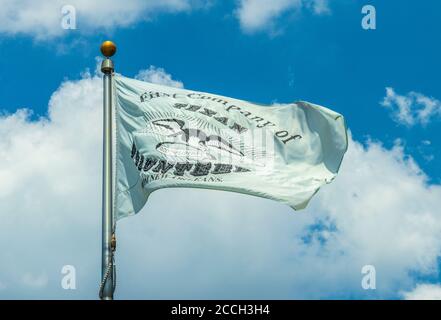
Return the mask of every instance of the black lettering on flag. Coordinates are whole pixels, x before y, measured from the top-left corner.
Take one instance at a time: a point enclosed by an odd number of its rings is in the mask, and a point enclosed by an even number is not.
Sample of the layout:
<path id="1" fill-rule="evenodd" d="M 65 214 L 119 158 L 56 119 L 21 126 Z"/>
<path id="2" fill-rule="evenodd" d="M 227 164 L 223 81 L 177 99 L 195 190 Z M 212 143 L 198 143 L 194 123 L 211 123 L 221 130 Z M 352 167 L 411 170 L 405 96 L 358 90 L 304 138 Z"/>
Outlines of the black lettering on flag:
<path id="1" fill-rule="evenodd" d="M 149 171 L 157 162 L 157 160 L 155 159 L 147 158 L 145 162 L 144 166 L 142 170 L 145 172 Z"/>
<path id="2" fill-rule="evenodd" d="M 214 111 L 207 108 L 203 108 L 203 110 L 199 112 L 202 114 L 210 117 L 211 117 L 217 113 L 217 112 Z"/>
<path id="3" fill-rule="evenodd" d="M 143 93 L 140 97 L 140 101 L 143 102 L 146 100 L 148 100 L 149 96 L 148 93 L 144 92 L 146 93 Z"/>
<path id="4" fill-rule="evenodd" d="M 293 135 L 288 138 L 284 140 L 282 140 L 282 141 L 285 145 L 288 141 L 293 140 L 301 139 L 303 137 L 300 135 Z"/>
<path id="5" fill-rule="evenodd" d="M 269 121 L 266 122 L 266 123 L 259 125 L 257 125 L 258 128 L 262 128 L 268 125 L 275 126 L 275 124 L 274 124 Z"/>
<path id="6" fill-rule="evenodd" d="M 248 172 L 251 170 L 241 167 L 237 166 L 234 171 L 235 172 Z"/>
<path id="7" fill-rule="evenodd" d="M 282 130 L 284 131 L 279 131 L 275 133 L 276 136 L 280 138 L 282 138 L 287 137 L 289 133 L 287 132 L 289 131 Z"/>
<path id="8" fill-rule="evenodd" d="M 242 126 L 241 126 L 237 123 L 233 123 L 233 124 L 230 128 L 237 131 L 240 134 L 248 130 L 248 129 Z"/>
<path id="9" fill-rule="evenodd" d="M 185 110 L 189 111 L 193 111 L 194 112 L 198 111 L 201 107 L 202 106 L 195 105 L 191 105 Z"/>
<path id="10" fill-rule="evenodd" d="M 250 118 L 250 120 L 255 120 L 257 122 L 263 121 L 264 119 L 264 118 L 257 116 L 253 116 L 255 117 Z"/>
<path id="11" fill-rule="evenodd" d="M 170 95 L 165 93 L 155 92 L 144 92 L 140 97 L 141 102 L 145 102 L 147 100 L 155 98 L 158 98 L 162 96 L 170 97 Z"/>
<path id="12" fill-rule="evenodd" d="M 145 158 L 144 155 L 141 155 L 140 158 L 140 160 L 137 167 L 139 169 L 137 170 L 141 170 L 142 169 Z"/>
<path id="13" fill-rule="evenodd" d="M 178 109 L 185 108 L 189 105 L 188 104 L 180 103 L 175 103 L 173 106 L 173 107 Z"/>
<path id="14" fill-rule="evenodd" d="M 224 105 L 227 105 L 229 102 L 225 100 L 218 98 L 213 98 L 212 100 L 216 102 L 220 103 Z"/>
<path id="15" fill-rule="evenodd" d="M 210 173 L 215 174 L 225 174 L 230 173 L 233 166 L 229 164 L 216 163 L 212 172 Z"/>
<path id="16" fill-rule="evenodd" d="M 178 163 L 175 165 L 175 169 L 174 174 L 178 176 L 183 176 L 185 172 L 186 171 L 190 171 L 193 166 L 193 164 L 184 162 L 185 163 Z"/>
<path id="17" fill-rule="evenodd" d="M 226 117 L 214 117 L 214 119 L 221 123 L 221 124 L 226 125 L 228 124 L 228 118 Z"/>
<path id="18" fill-rule="evenodd" d="M 235 110 L 240 110 L 241 108 L 234 105 L 232 105 L 228 107 L 227 106 L 226 111 Z"/>
<path id="19" fill-rule="evenodd" d="M 137 150 L 136 147 L 135 143 L 133 143 L 132 146 L 131 154 L 131 158 L 133 159 L 135 155 Z"/>
<path id="20" fill-rule="evenodd" d="M 211 168 L 212 164 L 209 162 L 207 163 L 198 163 L 196 164 L 194 169 L 190 174 L 194 176 L 204 176 L 208 174 Z"/>
<path id="21" fill-rule="evenodd" d="M 138 150 L 137 149 L 135 156 L 135 166 L 138 166 L 140 158 L 140 154 Z"/>
<path id="22" fill-rule="evenodd" d="M 173 164 L 171 164 L 165 161 L 166 160 L 161 160 L 158 164 L 152 171 L 155 172 L 160 172 L 165 173 L 173 167 Z"/>
<path id="23" fill-rule="evenodd" d="M 195 93 L 191 93 L 187 95 L 188 97 L 189 98 L 194 99 L 198 99 L 200 96 L 200 94 Z"/>

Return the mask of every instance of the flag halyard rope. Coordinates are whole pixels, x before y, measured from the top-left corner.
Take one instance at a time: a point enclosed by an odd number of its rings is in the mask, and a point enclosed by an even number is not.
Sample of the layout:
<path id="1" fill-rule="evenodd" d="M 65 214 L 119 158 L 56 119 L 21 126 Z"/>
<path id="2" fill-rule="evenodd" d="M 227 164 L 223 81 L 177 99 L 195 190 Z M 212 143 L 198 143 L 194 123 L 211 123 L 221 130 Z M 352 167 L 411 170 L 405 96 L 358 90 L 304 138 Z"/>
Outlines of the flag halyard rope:
<path id="1" fill-rule="evenodd" d="M 116 267 L 115 263 L 114 254 L 116 250 L 116 240 L 115 233 L 112 233 L 111 249 L 112 255 L 112 256 L 108 264 L 107 263 L 106 271 L 104 275 L 100 284 L 99 291 L 99 296 L 102 301 L 103 297 L 103 291 L 109 277 L 111 271 L 112 272 L 113 270 L 112 285 L 112 296 L 114 292 L 116 287 Z"/>

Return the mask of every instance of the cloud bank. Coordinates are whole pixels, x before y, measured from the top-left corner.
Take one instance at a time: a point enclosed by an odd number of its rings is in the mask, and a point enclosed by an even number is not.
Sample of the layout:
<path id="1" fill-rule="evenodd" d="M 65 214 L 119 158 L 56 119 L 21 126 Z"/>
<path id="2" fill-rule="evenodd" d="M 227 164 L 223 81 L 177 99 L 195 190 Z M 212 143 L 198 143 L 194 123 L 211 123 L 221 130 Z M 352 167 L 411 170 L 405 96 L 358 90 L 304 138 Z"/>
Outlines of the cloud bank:
<path id="1" fill-rule="evenodd" d="M 120 28 L 132 26 L 140 22 L 149 21 L 159 14 L 167 14 L 186 13 L 205 8 L 211 8 L 213 0 L 128 0 L 124 1 L 112 0 L 72 0 L 68 2 L 61 0 L 41 0 L 37 1 L 27 0 L 20 1 L 8 0 L 0 0 L 0 34 L 9 36 L 22 35 L 28 35 L 38 40 L 51 40 L 68 35 L 90 35 L 97 32 L 110 31 Z M 303 10 L 316 15 L 330 14 L 329 0 L 239 0 L 234 11 L 242 30 L 247 33 L 252 33 L 262 31 L 270 31 L 275 32 L 279 31 L 277 20 L 285 15 L 295 14 Z M 75 22 L 74 30 L 62 28 L 67 25 L 71 26 Z"/>
<path id="2" fill-rule="evenodd" d="M 158 68 L 154 66 L 150 66 L 148 69 L 140 70 L 134 78 L 139 80 L 158 84 L 168 86 L 179 88 L 183 88 L 183 84 L 181 81 L 173 80 L 171 75 L 166 72 L 163 68 Z"/>
<path id="3" fill-rule="evenodd" d="M 302 9 L 308 10 L 317 15 L 321 15 L 330 13 L 330 10 L 328 0 L 274 0 L 270 1 L 262 0 L 241 0 L 236 11 L 236 15 L 239 20 L 242 30 L 248 33 L 270 30 L 276 28 L 276 20 L 283 15 L 300 11 Z"/>
<path id="4" fill-rule="evenodd" d="M 388 150 L 378 142 L 368 141 L 363 144 L 350 138 L 350 146 L 336 181 L 320 190 L 307 210 L 296 212 L 281 204 L 264 199 L 218 191 L 187 189 L 168 189 L 155 192 L 143 210 L 137 215 L 120 221 L 117 229 L 118 238 L 117 259 L 118 285 L 115 298 L 261 298 L 396 298 L 418 286 L 416 275 L 437 274 L 437 260 L 441 251 L 441 185 L 429 183 L 426 175 L 399 144 Z M 2 220 L 0 227 L 0 242 L 6 245 L 0 251 L 0 298 L 73 298 L 96 299 L 100 275 L 100 248 L 102 84 L 98 76 L 85 73 L 80 80 L 63 82 L 50 98 L 47 117 L 30 121 L 30 111 L 23 109 L 0 117 L 0 209 Z M 367 264 L 376 266 L 377 290 L 363 291 L 361 268 Z M 76 269 L 76 290 L 64 290 L 61 286 L 63 265 L 73 265 Z M 163 70 L 152 67 L 147 69 L 148 79 L 174 79 Z"/>
<path id="5" fill-rule="evenodd" d="M 403 295 L 406 300 L 441 300 L 441 287 L 440 285 L 428 284 L 422 284 L 417 286 L 414 290 L 408 292 L 404 292 Z"/>
<path id="6" fill-rule="evenodd" d="M 411 127 L 417 125 L 425 126 L 433 120 L 441 118 L 441 101 L 417 92 L 410 92 L 405 95 L 397 94 L 393 88 L 387 86 L 386 91 L 386 95 L 381 103 L 381 105 L 390 110 L 392 119 L 399 124 Z"/>
<path id="7" fill-rule="evenodd" d="M 120 27 L 126 27 L 141 21 L 147 21 L 159 13 L 173 13 L 186 12 L 206 6 L 209 2 L 201 0 L 127 0 L 123 1 L 113 0 L 72 0 L 67 2 L 63 0 L 41 0 L 37 1 L 27 0 L 20 1 L 10 0 L 0 0 L 0 32 L 9 35 L 23 34 L 32 36 L 38 39 L 49 39 L 67 34 L 62 27 L 62 20 L 70 10 L 64 12 L 62 8 L 67 4 L 73 7 L 76 14 L 77 31 L 81 33 L 90 33 L 99 30 L 111 30 Z"/>

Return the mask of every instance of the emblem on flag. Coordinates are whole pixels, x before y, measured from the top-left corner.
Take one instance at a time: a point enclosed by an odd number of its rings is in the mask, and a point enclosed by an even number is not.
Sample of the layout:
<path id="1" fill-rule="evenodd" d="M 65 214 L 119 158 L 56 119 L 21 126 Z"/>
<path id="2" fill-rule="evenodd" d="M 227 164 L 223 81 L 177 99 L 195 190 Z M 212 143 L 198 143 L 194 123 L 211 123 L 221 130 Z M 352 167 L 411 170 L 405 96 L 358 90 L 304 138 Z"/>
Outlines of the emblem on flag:
<path id="1" fill-rule="evenodd" d="M 158 85 L 114 75 L 114 86 L 116 90 L 115 116 L 116 128 L 116 171 L 115 218 L 119 219 L 137 212 L 143 207 L 151 193 L 157 189 L 171 187 L 192 187 L 231 191 L 263 197 L 283 202 L 296 209 L 304 208 L 310 199 L 322 185 L 331 182 L 337 173 L 347 147 L 346 129 L 343 116 L 326 108 L 305 102 L 267 106 L 262 106 L 227 97 Z"/>

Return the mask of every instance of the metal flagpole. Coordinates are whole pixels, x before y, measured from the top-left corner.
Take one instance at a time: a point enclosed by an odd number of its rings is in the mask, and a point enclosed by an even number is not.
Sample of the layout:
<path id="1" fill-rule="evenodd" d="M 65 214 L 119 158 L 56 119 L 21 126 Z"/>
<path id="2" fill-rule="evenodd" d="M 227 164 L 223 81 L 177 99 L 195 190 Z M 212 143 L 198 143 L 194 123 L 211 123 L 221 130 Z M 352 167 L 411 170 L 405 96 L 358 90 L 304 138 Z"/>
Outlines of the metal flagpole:
<path id="1" fill-rule="evenodd" d="M 106 57 L 101 64 L 101 70 L 103 73 L 103 149 L 103 178 L 102 201 L 102 280 L 99 293 L 100 299 L 105 300 L 113 300 L 115 274 L 114 273 L 114 259 L 113 255 L 115 250 L 116 244 L 114 232 L 113 219 L 113 163 L 112 152 L 113 142 L 112 131 L 113 133 L 112 122 L 113 113 L 112 106 L 112 80 L 114 68 L 114 64 L 109 58 L 114 55 L 116 51 L 116 47 L 114 43 L 110 41 L 104 41 L 101 46 L 101 52 Z"/>

